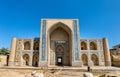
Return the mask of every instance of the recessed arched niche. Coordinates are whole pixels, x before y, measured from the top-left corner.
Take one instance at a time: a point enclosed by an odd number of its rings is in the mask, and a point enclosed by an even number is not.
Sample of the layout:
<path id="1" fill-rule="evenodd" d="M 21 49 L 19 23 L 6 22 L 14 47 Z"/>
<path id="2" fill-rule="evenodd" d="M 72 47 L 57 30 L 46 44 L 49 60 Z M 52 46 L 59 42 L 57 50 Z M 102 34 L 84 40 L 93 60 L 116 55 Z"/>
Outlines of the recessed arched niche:
<path id="1" fill-rule="evenodd" d="M 50 63 L 51 65 L 54 64 L 58 65 L 57 61 L 59 60 L 57 59 L 62 59 L 62 65 L 69 66 L 71 65 L 72 48 L 72 46 L 71 48 L 72 44 L 71 40 L 72 42 L 71 30 L 67 25 L 60 22 L 59 22 L 55 24 L 48 30 L 49 36 L 48 34 L 49 40 L 49 47 L 51 51 L 50 56 Z M 63 47 L 63 49 L 62 53 L 60 52 L 58 52 L 58 50 L 62 50 L 62 48 L 58 47 L 58 45 Z M 57 47 L 57 51 L 56 49 Z"/>

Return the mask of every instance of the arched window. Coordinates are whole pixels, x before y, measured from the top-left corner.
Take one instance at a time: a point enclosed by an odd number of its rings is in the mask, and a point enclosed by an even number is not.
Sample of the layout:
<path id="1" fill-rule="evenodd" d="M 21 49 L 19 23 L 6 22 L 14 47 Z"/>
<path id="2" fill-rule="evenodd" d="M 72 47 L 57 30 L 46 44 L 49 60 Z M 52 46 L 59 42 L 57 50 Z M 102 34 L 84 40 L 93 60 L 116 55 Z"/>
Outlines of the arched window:
<path id="1" fill-rule="evenodd" d="M 82 41 L 84 42 L 81 42 L 81 50 L 87 50 L 87 46 L 86 42 Z"/>
<path id="2" fill-rule="evenodd" d="M 30 50 L 30 41 L 29 43 L 28 41 L 24 43 L 24 50 Z"/>
<path id="3" fill-rule="evenodd" d="M 93 63 L 95 66 L 99 65 L 99 61 L 97 56 L 94 54 L 92 54 L 91 59 L 93 62 Z"/>
<path id="4" fill-rule="evenodd" d="M 36 50 L 39 50 L 39 42 L 35 42 L 34 44 L 34 48 L 32 49 Z"/>
<path id="5" fill-rule="evenodd" d="M 96 43 L 92 42 L 90 42 L 90 50 L 97 50 L 97 46 Z"/>

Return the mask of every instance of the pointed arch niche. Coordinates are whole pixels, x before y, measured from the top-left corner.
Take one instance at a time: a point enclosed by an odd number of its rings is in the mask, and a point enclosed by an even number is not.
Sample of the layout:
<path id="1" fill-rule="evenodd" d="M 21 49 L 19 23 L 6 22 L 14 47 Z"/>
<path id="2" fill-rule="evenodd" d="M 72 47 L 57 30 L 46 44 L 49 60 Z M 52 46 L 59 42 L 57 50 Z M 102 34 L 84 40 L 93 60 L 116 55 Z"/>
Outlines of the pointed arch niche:
<path id="1" fill-rule="evenodd" d="M 81 55 L 82 61 L 84 66 L 88 66 L 88 56 L 86 54 L 82 54 L 82 57 Z"/>
<path id="2" fill-rule="evenodd" d="M 97 55 L 96 54 L 92 54 L 91 57 L 92 62 L 93 61 L 94 66 L 98 66 L 99 65 L 99 61 Z"/>
<path id="3" fill-rule="evenodd" d="M 53 65 L 55 65 L 57 60 L 56 59 L 56 54 L 57 56 L 59 55 L 54 52 L 56 52 L 56 48 L 57 46 L 55 45 L 61 45 L 65 48 L 63 53 L 62 60 L 62 64 L 66 66 L 70 66 L 72 62 L 71 63 L 72 59 L 72 32 L 70 28 L 65 24 L 61 22 L 59 22 L 53 25 L 53 26 L 49 28 L 48 33 L 48 45 L 49 43 L 48 47 L 49 45 L 48 49 L 50 49 L 49 60 L 50 58 L 50 63 L 48 64 Z"/>
<path id="4" fill-rule="evenodd" d="M 97 50 L 97 44 L 94 42 L 90 42 L 90 50 Z"/>
<path id="5" fill-rule="evenodd" d="M 83 41 L 81 43 L 81 50 L 87 50 L 87 43 Z"/>

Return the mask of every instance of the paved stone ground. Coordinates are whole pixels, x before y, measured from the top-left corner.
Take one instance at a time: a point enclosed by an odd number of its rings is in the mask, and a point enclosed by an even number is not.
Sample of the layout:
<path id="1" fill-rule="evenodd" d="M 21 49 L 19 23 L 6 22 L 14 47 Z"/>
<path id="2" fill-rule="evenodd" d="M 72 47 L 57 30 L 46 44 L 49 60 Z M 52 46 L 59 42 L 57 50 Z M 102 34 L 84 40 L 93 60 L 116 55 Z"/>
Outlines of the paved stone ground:
<path id="1" fill-rule="evenodd" d="M 0 69 L 0 77 L 24 77 L 24 74 L 21 74 L 18 72 L 13 71 L 5 69 Z"/>
<path id="2" fill-rule="evenodd" d="M 53 75 L 51 72 L 51 70 L 54 68 L 48 68 L 44 71 L 46 71 L 45 74 L 46 77 L 82 77 L 83 73 L 85 73 L 85 70 L 87 70 L 87 67 L 78 67 L 80 68 L 76 67 L 54 67 L 55 70 Z M 40 68 L 41 69 L 42 68 L 27 67 L 0 67 L 0 77 L 25 77 L 25 74 L 29 74 L 33 71 L 41 72 Z M 98 77 L 106 74 L 119 75 L 116 77 L 120 77 L 120 68 L 116 67 L 91 67 L 93 75 L 96 77 Z M 48 69 L 50 70 L 47 70 Z"/>

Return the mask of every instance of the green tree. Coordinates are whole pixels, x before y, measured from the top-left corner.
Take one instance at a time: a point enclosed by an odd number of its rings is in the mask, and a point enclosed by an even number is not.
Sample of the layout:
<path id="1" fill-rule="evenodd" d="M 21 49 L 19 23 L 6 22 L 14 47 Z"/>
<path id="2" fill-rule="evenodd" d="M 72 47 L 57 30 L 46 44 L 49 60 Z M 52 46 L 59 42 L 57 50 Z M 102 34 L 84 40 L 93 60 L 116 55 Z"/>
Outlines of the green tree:
<path id="1" fill-rule="evenodd" d="M 7 49 L 9 48 L 4 48 L 4 47 L 0 49 L 0 55 L 7 55 L 9 50 Z"/>

